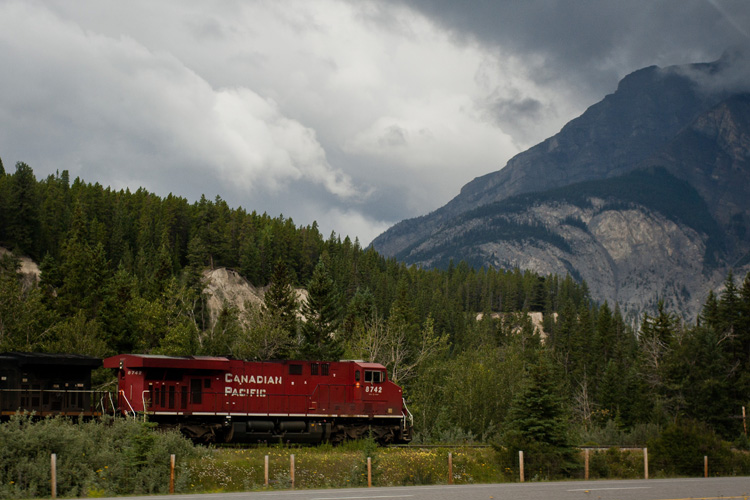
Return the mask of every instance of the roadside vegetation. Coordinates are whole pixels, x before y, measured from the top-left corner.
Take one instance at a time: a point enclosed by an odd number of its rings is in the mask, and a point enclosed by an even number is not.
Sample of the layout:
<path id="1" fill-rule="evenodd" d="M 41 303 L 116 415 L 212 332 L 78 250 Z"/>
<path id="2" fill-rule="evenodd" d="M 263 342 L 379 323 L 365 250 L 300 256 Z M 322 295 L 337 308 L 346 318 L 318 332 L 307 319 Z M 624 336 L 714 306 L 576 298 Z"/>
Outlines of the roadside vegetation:
<path id="1" fill-rule="evenodd" d="M 20 162 L 11 174 L 0 165 L 0 245 L 13 252 L 0 258 L 0 351 L 70 352 L 100 356 L 129 352 L 180 355 L 229 355 L 246 359 L 361 359 L 385 364 L 392 380 L 401 385 L 415 419 L 416 443 L 491 443 L 494 465 L 511 476 L 518 450 L 524 450 L 539 479 L 580 475 L 580 455 L 574 447 L 587 444 L 654 446 L 653 464 L 686 440 L 728 464 L 725 471 L 742 471 L 742 456 L 725 450 L 749 448 L 741 409 L 750 405 L 750 278 L 728 275 L 721 294 L 709 293 L 696 324 L 686 324 L 659 302 L 635 329 L 625 323 L 616 304 L 594 304 L 585 285 L 570 277 L 542 276 L 518 270 L 474 269 L 464 262 L 446 264 L 444 269 L 427 270 L 406 266 L 334 233 L 325 239 L 315 224 L 297 227 L 291 219 L 231 208 L 219 197 L 191 202 L 172 195 L 162 198 L 144 190 L 116 191 L 60 173 L 37 181 L 30 166 Z M 205 269 L 229 267 L 266 292 L 264 306 L 240 311 L 228 303 L 216 315 L 209 312 L 201 278 Z M 1 468 L 3 490 L 42 488 L 41 477 L 12 468 Z M 41 282 L 23 280 L 17 272 L 21 255 L 41 263 Z M 405 481 L 386 471 L 390 450 L 377 454 L 383 481 Z M 408 474 L 421 482 L 430 470 L 428 457 L 418 472 Z M 308 301 L 298 302 L 293 289 L 306 288 Z M 543 323 L 535 326 L 528 313 L 543 313 Z M 13 458 L 34 468 L 37 458 Z M 467 477 L 484 477 L 467 464 Z M 111 375 L 102 371 L 95 378 L 105 384 Z M 663 466 L 665 473 L 683 474 L 682 469 Z M 30 424 L 15 423 L 17 427 L 32 435 Z M 613 465 L 601 465 L 601 470 L 629 470 Z M 146 439 L 147 449 L 163 446 Z M 108 463 L 91 464 L 95 472 Z M 126 467 L 128 474 L 135 474 L 139 467 Z"/>
<path id="2" fill-rule="evenodd" d="M 181 462 L 208 456 L 209 450 L 195 446 L 176 432 L 156 432 L 153 425 L 131 419 L 113 418 L 76 423 L 64 418 L 33 419 L 31 415 L 17 415 L 0 424 L 0 498 L 37 498 L 50 496 L 51 454 L 57 454 L 57 491 L 59 497 L 97 497 L 130 494 L 168 493 L 171 453 L 181 457 Z"/>
<path id="3" fill-rule="evenodd" d="M 519 482 L 519 464 L 516 452 L 498 444 L 482 447 L 459 443 L 407 448 L 380 448 L 370 439 L 344 443 L 340 446 L 286 446 L 282 444 L 251 447 L 208 448 L 194 445 L 176 432 L 157 431 L 148 423 L 122 418 L 76 423 L 64 418 L 33 419 L 31 415 L 18 415 L 0 425 L 0 498 L 37 498 L 50 496 L 50 454 L 57 454 L 57 490 L 60 497 L 96 497 L 139 494 L 165 494 L 169 492 L 170 454 L 176 456 L 175 493 L 225 492 L 298 488 L 347 488 L 368 486 L 367 458 L 371 458 L 371 478 L 373 486 L 398 486 L 447 484 L 449 480 L 448 455 L 452 456 L 452 484 Z M 670 426 L 648 442 L 651 477 L 701 477 L 704 473 L 704 456 L 709 456 L 709 476 L 750 475 L 750 454 L 733 448 L 702 425 L 680 422 Z M 584 478 L 584 451 L 571 447 L 563 451 L 551 444 L 542 446 L 537 444 L 524 449 L 526 481 Z M 636 479 L 644 476 L 642 448 L 603 447 L 590 450 L 589 475 L 591 479 Z M 269 459 L 268 485 L 265 484 L 265 456 Z M 295 463 L 294 483 L 291 472 L 291 455 Z"/>

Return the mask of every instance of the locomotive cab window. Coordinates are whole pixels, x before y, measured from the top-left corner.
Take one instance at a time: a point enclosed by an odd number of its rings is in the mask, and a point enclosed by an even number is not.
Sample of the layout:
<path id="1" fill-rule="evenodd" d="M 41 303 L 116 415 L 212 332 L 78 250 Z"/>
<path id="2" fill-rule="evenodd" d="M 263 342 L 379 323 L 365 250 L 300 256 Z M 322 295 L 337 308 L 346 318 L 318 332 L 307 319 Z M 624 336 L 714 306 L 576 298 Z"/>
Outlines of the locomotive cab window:
<path id="1" fill-rule="evenodd" d="M 365 382 L 376 383 L 381 383 L 385 381 L 385 375 L 382 371 L 377 371 L 365 370 Z"/>
<path id="2" fill-rule="evenodd" d="M 318 363 L 311 363 L 310 366 L 310 374 L 313 375 L 318 375 L 318 371 L 319 365 Z"/>

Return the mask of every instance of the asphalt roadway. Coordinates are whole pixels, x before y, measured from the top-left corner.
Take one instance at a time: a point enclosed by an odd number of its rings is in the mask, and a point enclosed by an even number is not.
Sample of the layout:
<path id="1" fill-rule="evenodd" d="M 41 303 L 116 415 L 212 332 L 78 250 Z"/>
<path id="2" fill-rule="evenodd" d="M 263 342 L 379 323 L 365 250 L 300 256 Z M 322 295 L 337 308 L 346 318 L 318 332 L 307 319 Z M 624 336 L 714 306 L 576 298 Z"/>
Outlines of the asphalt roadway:
<path id="1" fill-rule="evenodd" d="M 608 480 L 590 481 L 542 482 L 469 485 L 453 485 L 311 490 L 297 490 L 232 493 L 129 497 L 152 500 L 178 499 L 183 500 L 216 500 L 220 499 L 241 500 L 460 500 L 659 500 L 720 500 L 737 499 L 750 500 L 750 477 L 734 477 L 729 478 L 685 479 L 663 479 L 612 481 Z"/>

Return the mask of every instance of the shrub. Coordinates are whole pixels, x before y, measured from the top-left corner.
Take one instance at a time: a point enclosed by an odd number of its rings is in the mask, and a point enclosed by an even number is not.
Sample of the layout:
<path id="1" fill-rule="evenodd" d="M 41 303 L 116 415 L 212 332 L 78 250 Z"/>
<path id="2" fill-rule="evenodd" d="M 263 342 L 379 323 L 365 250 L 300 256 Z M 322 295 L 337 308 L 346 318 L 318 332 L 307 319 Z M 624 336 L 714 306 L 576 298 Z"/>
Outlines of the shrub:
<path id="1" fill-rule="evenodd" d="M 615 479 L 634 479 L 643 477 L 643 455 L 641 451 L 625 450 L 620 450 L 617 448 L 610 448 L 605 451 L 599 452 L 595 452 L 590 455 L 590 478 Z"/>
<path id="2" fill-rule="evenodd" d="M 50 457 L 53 452 L 57 455 L 57 486 L 59 497 L 96 496 L 141 493 L 166 493 L 168 489 L 170 455 L 175 454 L 179 459 L 178 465 L 182 467 L 184 461 L 206 452 L 196 448 L 177 432 L 155 432 L 150 424 L 128 419 L 106 418 L 77 424 L 68 419 L 60 417 L 37 419 L 29 415 L 17 415 L 0 425 L 0 489 L 0 498 L 30 498 L 50 495 Z"/>
<path id="3" fill-rule="evenodd" d="M 658 438 L 651 440 L 648 444 L 650 456 L 650 461 L 656 474 L 694 476 L 703 475 L 704 456 L 708 456 L 716 469 L 725 469 L 732 461 L 732 453 L 728 444 L 721 441 L 715 433 L 706 424 L 692 420 L 681 420 L 668 426 Z"/>

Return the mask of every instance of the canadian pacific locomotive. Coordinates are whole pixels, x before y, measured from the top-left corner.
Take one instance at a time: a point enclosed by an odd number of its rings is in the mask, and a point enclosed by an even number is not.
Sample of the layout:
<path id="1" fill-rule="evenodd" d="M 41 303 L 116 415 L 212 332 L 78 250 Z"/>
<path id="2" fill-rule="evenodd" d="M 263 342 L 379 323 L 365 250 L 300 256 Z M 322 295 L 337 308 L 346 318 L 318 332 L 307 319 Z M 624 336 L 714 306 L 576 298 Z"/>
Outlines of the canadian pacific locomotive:
<path id="1" fill-rule="evenodd" d="M 117 407 L 121 413 L 133 415 L 143 414 L 160 425 L 177 427 L 186 435 L 197 441 L 285 442 L 314 443 L 327 441 L 332 443 L 369 436 L 381 443 L 404 443 L 411 440 L 412 417 L 404 401 L 401 388 L 389 380 L 384 365 L 359 361 L 324 362 L 303 361 L 251 362 L 221 357 L 174 357 L 125 354 L 104 359 L 104 367 L 116 370 L 118 381 Z"/>
<path id="2" fill-rule="evenodd" d="M 103 366 L 114 370 L 117 376 L 117 392 L 95 391 L 91 389 L 91 371 L 102 365 L 101 359 L 77 355 L 58 354 L 2 353 L 0 357 L 0 417 L 5 418 L 19 411 L 28 411 L 40 416 L 55 415 L 94 417 L 108 413 L 147 418 L 161 426 L 177 428 L 197 442 L 295 442 L 299 443 L 338 442 L 370 435 L 380 443 L 404 443 L 411 440 L 412 418 L 403 400 L 401 388 L 389 380 L 384 365 L 356 361 L 327 362 L 307 361 L 250 362 L 222 357 L 177 357 L 125 354 L 104 359 Z"/>

